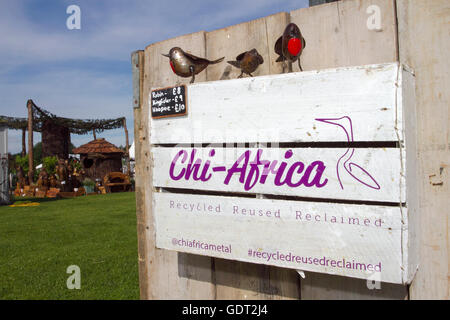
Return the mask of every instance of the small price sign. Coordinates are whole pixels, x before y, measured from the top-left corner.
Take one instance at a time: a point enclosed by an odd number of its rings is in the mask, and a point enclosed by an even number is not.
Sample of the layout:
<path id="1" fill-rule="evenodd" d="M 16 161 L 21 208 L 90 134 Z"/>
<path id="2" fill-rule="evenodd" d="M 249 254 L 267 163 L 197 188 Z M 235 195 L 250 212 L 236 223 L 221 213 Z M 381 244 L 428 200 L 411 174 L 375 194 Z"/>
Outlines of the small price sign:
<path id="1" fill-rule="evenodd" d="M 168 117 L 183 116 L 187 114 L 186 88 L 185 84 L 180 86 L 173 87 L 151 90 L 151 113 L 153 119 Z"/>

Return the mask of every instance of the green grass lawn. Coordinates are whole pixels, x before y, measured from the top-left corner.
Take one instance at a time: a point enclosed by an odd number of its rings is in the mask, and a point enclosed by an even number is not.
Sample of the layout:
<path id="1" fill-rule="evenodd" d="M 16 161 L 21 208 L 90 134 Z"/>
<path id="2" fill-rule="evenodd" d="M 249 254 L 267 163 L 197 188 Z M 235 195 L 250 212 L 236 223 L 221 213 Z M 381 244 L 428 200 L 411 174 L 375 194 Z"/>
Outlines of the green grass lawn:
<path id="1" fill-rule="evenodd" d="M 135 194 L 130 192 L 41 202 L 39 207 L 0 207 L 0 299 L 139 299 L 139 291 L 135 202 Z M 66 280 L 70 276 L 66 271 L 69 265 L 78 265 L 81 271 L 81 289 L 67 290 Z"/>

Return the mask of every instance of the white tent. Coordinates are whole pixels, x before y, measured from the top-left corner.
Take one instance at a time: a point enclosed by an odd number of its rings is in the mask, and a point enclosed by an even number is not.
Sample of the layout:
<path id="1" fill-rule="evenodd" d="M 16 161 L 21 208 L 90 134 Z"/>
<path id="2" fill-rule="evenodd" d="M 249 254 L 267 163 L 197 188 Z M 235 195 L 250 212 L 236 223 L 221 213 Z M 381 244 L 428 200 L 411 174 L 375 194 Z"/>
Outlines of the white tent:
<path id="1" fill-rule="evenodd" d="M 129 149 L 129 153 L 130 159 L 133 159 L 134 161 L 135 157 L 135 144 L 134 141 L 132 145 Z"/>
<path id="2" fill-rule="evenodd" d="M 8 204 L 10 201 L 8 177 L 9 179 L 8 156 L 8 128 L 2 124 L 0 127 L 0 204 Z"/>

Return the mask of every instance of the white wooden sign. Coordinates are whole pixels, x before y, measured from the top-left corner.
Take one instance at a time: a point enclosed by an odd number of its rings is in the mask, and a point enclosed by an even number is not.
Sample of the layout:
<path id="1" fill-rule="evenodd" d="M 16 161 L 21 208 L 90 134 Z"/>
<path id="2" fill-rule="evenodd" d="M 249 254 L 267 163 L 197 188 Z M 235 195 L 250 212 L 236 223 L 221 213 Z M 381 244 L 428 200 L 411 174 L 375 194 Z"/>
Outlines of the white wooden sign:
<path id="1" fill-rule="evenodd" d="M 289 268 L 328 273 L 398 283 L 402 283 L 402 250 L 401 243 L 402 229 L 399 208 L 393 207 L 352 205 L 279 200 L 253 199 L 230 197 L 187 195 L 168 193 L 156 193 L 154 200 L 156 219 L 157 247 L 255 263 L 274 265 Z"/>
<path id="2" fill-rule="evenodd" d="M 417 214 L 415 178 L 416 172 L 414 81 L 413 75 L 397 64 L 377 65 L 193 84 L 187 87 L 190 110 L 188 116 L 171 119 L 150 119 L 153 166 L 152 183 L 154 187 L 152 210 L 154 210 L 157 247 L 167 249 L 222 258 L 394 283 L 410 283 L 417 268 L 416 232 Z M 199 190 L 215 193 L 197 194 Z"/>
<path id="3" fill-rule="evenodd" d="M 377 201 L 399 203 L 405 201 L 405 188 L 401 173 L 400 151 L 395 148 L 364 149 L 342 148 L 185 148 L 177 147 L 173 148 L 153 148 L 154 165 L 153 184 L 158 187 L 192 189 L 215 191 L 242 192 L 333 199 Z"/>

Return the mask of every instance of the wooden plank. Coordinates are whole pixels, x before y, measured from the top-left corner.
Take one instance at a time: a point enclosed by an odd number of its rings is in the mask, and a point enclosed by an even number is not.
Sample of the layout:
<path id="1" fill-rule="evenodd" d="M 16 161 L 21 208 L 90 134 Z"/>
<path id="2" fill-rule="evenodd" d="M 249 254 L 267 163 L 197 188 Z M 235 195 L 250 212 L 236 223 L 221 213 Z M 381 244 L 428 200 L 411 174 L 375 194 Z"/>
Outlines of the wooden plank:
<path id="1" fill-rule="evenodd" d="M 291 12 L 291 22 L 296 23 L 300 28 L 307 44 L 301 58 L 303 70 L 310 70 L 391 62 L 397 61 L 397 36 L 394 0 L 359 0 L 357 1 L 338 1 L 333 3 L 296 10 Z M 373 15 L 373 11 L 368 11 L 369 7 L 379 8 L 381 29 L 368 29 L 367 24 Z M 293 70 L 298 71 L 298 65 L 293 63 Z"/>
<path id="2" fill-rule="evenodd" d="M 152 155 L 150 149 L 152 139 L 148 120 L 150 116 L 149 103 L 149 94 L 152 87 L 160 87 L 172 85 L 176 83 L 186 83 L 190 80 L 186 78 L 178 78 L 171 70 L 168 59 L 160 55 L 167 52 L 176 45 L 196 55 L 203 56 L 205 53 L 204 32 L 199 32 L 150 45 L 145 50 L 144 95 L 143 106 L 138 123 L 142 125 L 138 129 L 136 144 L 140 157 L 137 165 L 140 169 L 139 173 L 141 181 L 139 191 L 141 210 L 145 210 L 145 225 L 148 275 L 147 273 L 148 290 L 147 297 L 151 299 L 213 299 L 215 295 L 211 265 L 211 259 L 157 249 L 155 246 L 154 211 L 152 207 L 152 200 L 154 189 L 152 185 Z M 196 77 L 197 81 L 206 80 L 203 72 Z"/>
<path id="3" fill-rule="evenodd" d="M 188 101 L 189 111 L 187 116 L 174 119 L 151 119 L 153 143 L 163 144 L 180 143 L 287 142 L 348 142 L 348 137 L 344 133 L 338 134 L 334 125 L 320 125 L 316 118 L 340 118 L 348 115 L 353 123 L 354 141 L 398 141 L 395 126 L 401 131 L 402 116 L 400 104 L 398 112 L 395 107 L 396 103 L 398 64 L 390 64 L 345 68 L 267 76 L 197 84 L 188 86 Z"/>
<path id="4" fill-rule="evenodd" d="M 215 259 L 214 262 L 217 299 L 299 299 L 298 276 L 295 271 L 281 268 L 220 259 Z M 280 13 L 271 16 L 207 33 L 206 38 L 206 48 L 209 56 L 225 56 L 227 60 L 232 60 L 242 52 L 256 48 L 263 57 L 265 63 L 260 66 L 254 75 L 280 74 L 282 70 L 281 64 L 275 62 L 276 58 L 273 50 L 275 42 L 289 21 L 289 16 L 285 13 Z M 211 66 L 207 69 L 207 80 L 210 81 L 234 78 L 239 74 L 237 69 L 225 63 Z M 220 116 L 216 114 L 216 119 Z"/>
<path id="5" fill-rule="evenodd" d="M 313 198 L 387 202 L 396 203 L 405 202 L 405 189 L 399 148 L 380 148 L 376 149 L 362 148 L 355 149 L 339 148 L 178 148 L 153 148 L 154 166 L 153 184 L 160 187 L 205 190 L 224 192 L 255 193 Z M 353 167 L 351 176 L 344 168 L 344 162 L 352 153 L 351 162 L 363 167 Z M 286 163 L 285 170 L 282 169 L 282 162 Z M 260 165 L 254 165 L 259 159 Z"/>
<path id="6" fill-rule="evenodd" d="M 394 1 L 361 1 L 357 2 L 345 1 L 338 4 L 334 4 L 334 9 L 335 17 L 329 16 L 330 20 L 336 21 L 336 17 L 342 20 L 350 20 L 354 18 L 354 12 L 343 10 L 336 10 L 336 6 L 349 6 L 349 3 L 358 3 L 359 7 L 352 6 L 352 10 L 356 10 L 362 16 L 368 6 L 374 2 L 381 4 L 381 8 L 383 13 L 383 31 L 372 30 L 370 36 L 376 37 L 376 41 L 370 43 L 366 43 L 365 39 L 367 35 L 361 38 L 354 34 L 367 32 L 359 23 L 351 22 L 351 27 L 344 27 L 345 33 L 351 35 L 343 38 L 343 48 L 340 46 L 327 46 L 326 50 L 318 50 L 310 51 L 314 58 L 307 58 L 307 49 L 303 56 L 303 63 L 304 69 L 315 69 L 314 63 L 321 63 L 321 61 L 330 62 L 326 67 L 332 67 L 346 65 L 356 65 L 380 62 L 387 62 L 396 60 L 397 51 L 395 49 L 396 39 L 394 10 L 390 10 L 393 6 Z M 241 272 L 242 276 L 237 280 L 233 274 L 229 274 L 228 280 L 233 278 L 243 288 L 241 279 L 249 284 L 249 289 L 250 297 L 260 298 L 266 296 L 273 297 L 269 286 L 267 286 L 267 281 L 262 281 L 260 275 L 272 275 L 265 269 L 254 269 L 262 272 L 259 273 L 251 272 L 245 272 L 249 269 L 235 268 Z M 327 290 L 323 284 L 326 283 L 331 288 L 335 288 L 333 277 L 330 276 L 308 277 L 308 286 L 303 287 L 302 297 L 306 298 L 310 296 L 320 297 L 322 292 Z M 325 15 L 314 15 L 310 15 L 301 20 L 315 25 L 316 29 L 314 32 L 320 31 L 321 35 L 316 38 L 326 44 L 333 44 L 332 39 L 335 35 L 326 27 L 326 21 L 322 21 Z M 355 288 L 347 283 L 342 283 L 335 292 L 336 296 L 340 298 L 352 297 L 357 299 L 359 295 L 351 291 Z M 243 298 L 247 297 L 243 290 L 230 289 L 228 297 Z M 438 171 L 444 175 L 436 176 L 438 180 L 446 176 L 446 169 Z M 221 295 L 222 290 L 217 290 L 217 297 L 222 297 L 226 298 L 227 294 Z M 384 291 L 381 296 L 386 297 L 393 296 Z M 298 283 L 295 278 L 290 278 L 289 283 Z M 226 273 L 227 269 L 222 269 L 215 274 Z M 395 33 L 390 36 L 385 35 L 391 32 L 392 26 Z M 308 42 L 308 48 L 313 48 L 308 40 L 311 37 L 306 37 Z M 224 288 L 230 285 L 225 278 Z M 324 5 L 316 8 L 323 8 L 328 7 L 328 5 Z M 257 281 L 265 283 L 262 285 L 255 283 Z M 141 135 L 140 138 L 148 136 L 148 131 L 146 135 Z M 374 44 L 378 44 L 376 48 L 372 48 Z M 258 290 L 266 294 L 258 294 Z M 355 21 L 365 20 L 363 19 L 355 19 Z M 174 84 L 173 77 L 170 84 Z M 268 288 L 268 290 L 261 290 L 261 288 Z M 216 279 L 218 284 L 223 283 Z M 321 52 L 324 57 L 316 52 Z M 393 60 L 388 57 L 395 57 Z M 321 24 L 321 28 L 316 27 Z M 383 34 L 385 36 L 376 36 Z M 340 32 L 339 29 L 334 31 Z M 232 284 L 236 287 L 239 285 Z M 296 23 L 300 24 L 300 20 Z M 378 45 L 382 42 L 382 46 Z M 352 47 L 351 51 L 348 47 Z M 342 55 L 339 51 L 343 51 Z"/>
<path id="7" fill-rule="evenodd" d="M 278 58 L 273 49 L 276 39 L 282 34 L 285 25 L 287 25 L 289 17 L 287 13 L 284 12 L 217 30 L 206 33 L 206 48 L 208 55 L 212 58 L 226 57 L 225 61 L 233 60 L 240 54 L 253 48 L 257 49 L 258 53 L 263 57 L 264 61 L 253 74 L 255 77 L 265 75 L 280 73 L 282 72 L 281 64 L 273 62 Z M 208 81 L 231 79 L 237 78 L 241 73 L 239 69 L 234 67 L 227 63 L 219 63 L 221 64 L 212 65 L 207 68 L 207 77 Z"/>
<path id="8" fill-rule="evenodd" d="M 419 192 L 418 173 L 419 167 L 417 153 L 417 136 L 416 132 L 417 128 L 415 86 L 415 77 L 410 71 L 402 68 L 400 75 L 403 89 L 399 95 L 400 103 L 404 105 L 403 112 L 403 117 L 405 122 L 404 129 L 404 143 L 403 147 L 407 150 L 403 153 L 406 158 L 402 160 L 406 177 L 405 183 L 406 193 L 407 212 L 402 212 L 403 220 L 407 227 L 404 231 L 403 239 L 404 265 L 407 269 L 405 273 L 405 277 L 404 282 L 410 283 L 415 275 L 420 262 L 419 257 L 419 219 L 420 215 L 419 204 Z"/>
<path id="9" fill-rule="evenodd" d="M 149 253 L 147 249 L 147 227 L 146 216 L 148 213 L 145 205 L 146 191 L 145 184 L 150 173 L 148 170 L 145 170 L 145 159 L 146 145 L 141 143 L 145 140 L 144 131 L 146 124 L 141 117 L 141 113 L 144 108 L 141 103 L 143 96 L 142 88 L 144 75 L 144 51 L 135 51 L 132 55 L 133 91 L 134 93 L 133 101 L 134 113 L 134 122 L 135 156 L 136 160 L 135 173 L 136 205 L 137 226 L 138 246 L 139 280 L 140 286 L 140 299 L 149 299 L 149 290 L 148 286 L 149 282 Z"/>
<path id="10" fill-rule="evenodd" d="M 161 248 L 247 262 L 335 274 L 364 279 L 377 275 L 377 279 L 384 282 L 402 283 L 404 270 L 402 258 L 402 221 L 399 207 L 372 206 L 278 200 L 181 194 L 177 193 L 155 193 L 154 200 L 157 247 Z"/>
<path id="11" fill-rule="evenodd" d="M 395 0 L 361 0 L 359 1 L 339 1 L 309 8 L 296 10 L 291 12 L 291 22 L 295 23 L 300 27 L 308 45 L 301 56 L 303 70 L 313 70 L 317 69 L 393 62 L 398 60 Z M 314 273 L 308 275 L 302 282 L 301 293 L 302 299 L 326 299 L 331 293 L 338 299 L 364 299 L 367 295 L 362 293 L 366 289 L 354 290 L 357 285 L 352 279 L 345 280 L 341 277 L 324 275 Z M 381 15 L 381 28 L 371 30 L 367 29 L 367 22 L 371 15 L 367 13 L 368 8 L 373 5 L 379 6 Z M 378 295 L 373 295 L 373 299 L 407 296 L 406 287 L 400 285 L 399 289 L 385 286 Z M 294 71 L 298 70 L 298 66 L 294 64 Z M 367 289 L 368 294 L 372 292 Z"/>
<path id="12" fill-rule="evenodd" d="M 376 280 L 368 280 L 349 278 L 340 276 L 319 274 L 317 273 L 306 272 L 305 277 L 302 281 L 302 292 L 305 294 L 301 296 L 303 300 L 403 300 L 407 298 L 408 294 L 406 287 L 403 285 L 376 282 Z"/>
<path id="13" fill-rule="evenodd" d="M 158 88 L 183 84 L 188 84 L 192 78 L 183 78 L 178 76 L 172 71 L 167 57 L 161 56 L 168 53 L 172 47 L 180 47 L 185 51 L 200 57 L 205 57 L 206 53 L 205 44 L 205 32 L 201 31 L 196 33 L 181 36 L 149 45 L 146 49 L 146 58 L 148 59 L 148 63 L 152 66 L 151 71 L 147 76 L 146 83 L 150 85 L 150 88 Z M 204 71 L 195 76 L 196 83 L 206 81 L 206 72 Z M 146 95 L 148 99 L 149 92 Z"/>
<path id="14" fill-rule="evenodd" d="M 133 52 L 131 57 L 132 71 L 133 95 L 133 108 L 140 108 L 142 103 L 142 93 L 143 87 L 142 89 L 143 81 L 143 50 L 139 50 L 134 52 Z M 95 130 L 94 133 L 95 136 Z"/>
<path id="15" fill-rule="evenodd" d="M 419 269 L 409 291 L 411 299 L 449 299 L 450 294 L 449 277 L 449 264 L 450 244 L 448 236 L 449 223 L 448 214 L 448 209 L 450 205 L 449 173 L 450 163 L 450 120 L 448 107 L 450 103 L 450 68 L 448 62 L 448 53 L 450 49 L 448 26 L 450 22 L 450 6 L 447 0 L 417 1 L 397 0 L 399 33 L 400 60 L 409 66 L 415 71 L 416 83 L 417 125 L 418 182 L 419 186 L 419 205 L 420 213 L 419 220 L 420 258 Z M 420 45 L 416 45 L 419 39 Z"/>

